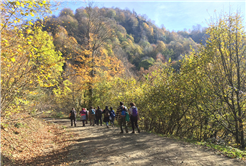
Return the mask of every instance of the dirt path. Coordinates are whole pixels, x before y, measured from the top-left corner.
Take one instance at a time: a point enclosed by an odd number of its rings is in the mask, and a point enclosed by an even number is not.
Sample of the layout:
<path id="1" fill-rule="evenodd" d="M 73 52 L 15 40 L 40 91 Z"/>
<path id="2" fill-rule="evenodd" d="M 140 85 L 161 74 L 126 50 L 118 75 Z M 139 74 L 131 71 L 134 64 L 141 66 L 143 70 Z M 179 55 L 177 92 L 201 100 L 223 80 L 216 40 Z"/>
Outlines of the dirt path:
<path id="1" fill-rule="evenodd" d="M 84 165 L 103 166 L 112 165 L 123 166 L 130 165 L 162 166 L 166 165 L 171 166 L 181 165 L 196 166 L 222 166 L 246 165 L 246 163 L 235 159 L 231 159 L 223 156 L 217 155 L 212 151 L 199 146 L 168 138 L 160 137 L 156 135 L 143 132 L 139 134 L 131 134 L 129 133 L 119 134 L 120 130 L 119 128 L 115 127 L 106 128 L 106 126 L 90 126 L 87 123 L 85 127 L 82 127 L 81 122 L 77 122 L 77 127 L 71 127 L 68 119 L 59 119 L 55 120 L 49 120 L 67 127 L 67 131 L 77 134 L 77 136 L 72 138 L 77 141 L 70 149 L 67 159 L 70 165 L 75 166 Z"/>

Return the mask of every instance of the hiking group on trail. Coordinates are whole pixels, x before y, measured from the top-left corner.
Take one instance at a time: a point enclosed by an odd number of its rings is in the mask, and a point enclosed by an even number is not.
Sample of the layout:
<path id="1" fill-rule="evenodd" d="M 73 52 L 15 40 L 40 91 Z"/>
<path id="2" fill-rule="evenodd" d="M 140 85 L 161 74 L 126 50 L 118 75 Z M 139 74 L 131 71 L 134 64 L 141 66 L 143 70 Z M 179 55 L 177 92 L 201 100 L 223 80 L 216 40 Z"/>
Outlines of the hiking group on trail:
<path id="1" fill-rule="evenodd" d="M 114 120 L 118 121 L 121 131 L 120 133 L 124 133 L 123 131 L 123 127 L 125 128 L 125 132 L 128 133 L 127 122 L 131 121 L 132 129 L 132 133 L 135 133 L 134 129 L 137 128 L 138 133 L 140 133 L 140 130 L 138 124 L 139 117 L 139 113 L 137 108 L 134 103 L 130 103 L 130 107 L 128 111 L 127 107 L 123 105 L 125 104 L 122 102 L 120 102 L 120 106 L 117 109 L 116 114 L 112 107 L 108 108 L 108 106 L 107 105 L 103 111 L 98 105 L 97 109 L 91 106 L 88 112 L 86 108 L 82 108 L 80 112 L 79 113 L 80 117 L 80 121 L 82 121 L 82 126 L 86 126 L 84 125 L 87 124 L 88 119 L 90 123 L 90 126 L 94 126 L 96 124 L 98 127 L 99 123 L 102 127 L 102 115 L 104 115 L 103 118 L 103 122 L 107 123 L 106 124 L 106 127 L 109 128 L 109 122 L 114 128 Z M 77 114 L 75 108 L 71 108 L 73 109 L 70 112 L 69 117 L 71 121 L 71 126 L 75 126 L 76 128 L 76 116 Z"/>

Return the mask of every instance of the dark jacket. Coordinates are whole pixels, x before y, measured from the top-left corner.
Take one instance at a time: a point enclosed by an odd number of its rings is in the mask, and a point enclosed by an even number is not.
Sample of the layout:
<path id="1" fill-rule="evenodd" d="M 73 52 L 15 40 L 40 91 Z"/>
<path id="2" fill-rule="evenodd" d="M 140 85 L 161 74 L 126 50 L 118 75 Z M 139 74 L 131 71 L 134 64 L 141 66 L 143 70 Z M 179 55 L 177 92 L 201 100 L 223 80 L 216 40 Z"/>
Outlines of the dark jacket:
<path id="1" fill-rule="evenodd" d="M 109 117 L 110 115 L 110 110 L 106 109 L 105 110 L 104 109 L 102 113 L 104 114 L 104 117 Z"/>
<path id="2" fill-rule="evenodd" d="M 76 117 L 76 111 L 75 110 L 71 110 L 70 113 L 71 117 L 70 115 L 70 119 L 75 119 Z M 73 113 L 74 111 L 74 115 Z"/>
<path id="3" fill-rule="evenodd" d="M 104 117 L 103 121 L 105 122 L 109 122 L 110 110 L 106 109 L 103 111 Z"/>
<path id="4" fill-rule="evenodd" d="M 98 117 L 101 117 L 102 115 L 102 110 L 101 109 L 97 109 L 95 114 L 97 118 Z"/>

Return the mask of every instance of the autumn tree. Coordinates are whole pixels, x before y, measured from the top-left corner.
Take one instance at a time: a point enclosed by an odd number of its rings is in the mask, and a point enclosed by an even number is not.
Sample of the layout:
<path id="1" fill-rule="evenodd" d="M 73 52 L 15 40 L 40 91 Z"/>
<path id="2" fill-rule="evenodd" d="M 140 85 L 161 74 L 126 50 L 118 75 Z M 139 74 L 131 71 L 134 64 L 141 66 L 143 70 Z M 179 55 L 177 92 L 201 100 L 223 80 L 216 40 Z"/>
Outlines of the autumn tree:
<path id="1" fill-rule="evenodd" d="M 203 57 L 204 63 L 204 70 L 206 74 L 210 81 L 211 86 L 218 99 L 221 103 L 219 107 L 215 110 L 218 120 L 223 127 L 235 136 L 236 142 L 241 144 L 241 148 L 245 148 L 244 137 L 244 127 L 243 122 L 245 119 L 245 106 L 244 108 L 245 100 L 245 69 L 246 65 L 245 52 L 245 36 L 246 38 L 245 30 L 242 24 L 242 19 L 239 13 L 231 15 L 221 15 L 218 19 L 211 23 L 211 24 L 207 31 L 209 35 L 208 41 L 206 45 L 200 52 L 198 55 Z"/>
<path id="2" fill-rule="evenodd" d="M 30 37 L 25 37 L 10 31 L 9 30 L 8 35 L 1 35 L 7 42 L 2 42 L 2 51 L 3 51 L 1 55 L 2 59 L 2 66 L 1 70 L 2 74 L 1 81 L 2 86 L 1 95 L 2 115 L 5 115 L 5 112 L 10 105 L 15 106 L 19 106 L 15 102 L 26 101 L 22 97 L 30 91 L 34 90 L 36 86 L 45 87 L 49 87 L 55 85 L 60 72 L 62 71 L 62 58 L 60 53 L 55 51 L 52 38 L 48 34 L 37 27 L 32 31 L 28 33 L 33 35 Z M 12 44 L 16 47 L 7 47 Z M 12 41 L 14 35 L 15 41 Z"/>
<path id="3" fill-rule="evenodd" d="M 35 25 L 32 21 L 22 21 L 28 16 L 32 16 L 37 18 L 51 12 L 49 3 L 45 1 L 26 1 L 4 1 L 1 4 L 1 15 L 2 19 L 1 28 L 1 35 L 2 39 L 1 46 L 1 59 L 2 63 L 1 68 L 1 107 L 2 105 L 1 116 L 7 116 L 12 114 L 13 112 L 23 110 L 23 106 L 28 105 L 30 101 L 28 98 L 38 87 L 48 87 L 56 85 L 59 74 L 62 69 L 61 65 L 62 63 L 62 59 L 59 52 L 56 52 L 53 43 L 53 39 L 47 32 L 43 32 L 41 29 L 42 22 L 38 21 Z"/>
<path id="4" fill-rule="evenodd" d="M 100 11 L 99 9 L 93 8 L 93 4 L 89 4 L 86 8 L 81 11 L 83 9 L 77 9 L 75 15 L 77 16 L 86 13 L 84 17 L 80 18 L 83 24 L 84 30 L 82 38 L 84 39 L 83 46 L 83 47 L 87 53 L 83 55 L 87 58 L 91 58 L 91 61 L 87 64 L 92 70 L 90 71 L 90 75 L 92 79 L 89 83 L 89 96 L 91 96 L 90 100 L 89 105 L 92 105 L 93 89 L 93 82 L 96 81 L 92 78 L 96 77 L 96 69 L 94 68 L 98 68 L 95 62 L 97 61 L 96 58 L 100 59 L 103 57 L 99 57 L 103 54 L 106 55 L 110 50 L 111 49 L 105 50 L 106 45 L 108 47 L 108 43 L 113 37 L 115 35 L 113 29 L 112 31 L 112 26 L 114 26 L 113 21 L 113 20 L 101 16 Z M 110 58 L 108 55 L 108 59 L 110 62 Z"/>

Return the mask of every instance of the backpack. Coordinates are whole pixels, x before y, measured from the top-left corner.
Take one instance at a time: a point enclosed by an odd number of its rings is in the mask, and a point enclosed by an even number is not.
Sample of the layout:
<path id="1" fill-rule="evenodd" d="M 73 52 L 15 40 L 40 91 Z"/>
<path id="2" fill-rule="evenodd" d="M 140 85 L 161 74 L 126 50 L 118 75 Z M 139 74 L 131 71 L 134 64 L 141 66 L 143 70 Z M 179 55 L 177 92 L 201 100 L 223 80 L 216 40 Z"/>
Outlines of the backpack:
<path id="1" fill-rule="evenodd" d="M 75 118 L 75 111 L 73 110 L 72 109 L 70 118 Z"/>
<path id="2" fill-rule="evenodd" d="M 102 116 L 102 112 L 101 109 L 97 109 L 99 110 L 96 110 L 96 116 L 98 117 Z"/>
<path id="3" fill-rule="evenodd" d="M 136 108 L 132 108 L 132 116 L 136 117 L 138 114 L 137 108 L 135 107 Z"/>
<path id="4" fill-rule="evenodd" d="M 126 110 L 124 106 L 122 106 L 121 111 L 121 117 L 125 117 L 126 115 Z"/>
<path id="5" fill-rule="evenodd" d="M 91 115 L 95 115 L 95 110 L 93 109 L 91 109 L 90 112 Z"/>
<path id="6" fill-rule="evenodd" d="M 113 109 L 110 113 L 111 118 L 112 117 L 115 117 L 115 113 Z"/>
<path id="7" fill-rule="evenodd" d="M 104 115 L 105 117 L 109 117 L 110 116 L 109 111 L 110 110 L 105 110 L 105 114 Z"/>

